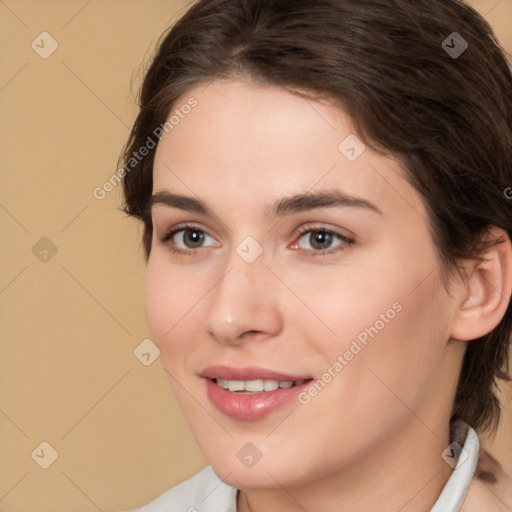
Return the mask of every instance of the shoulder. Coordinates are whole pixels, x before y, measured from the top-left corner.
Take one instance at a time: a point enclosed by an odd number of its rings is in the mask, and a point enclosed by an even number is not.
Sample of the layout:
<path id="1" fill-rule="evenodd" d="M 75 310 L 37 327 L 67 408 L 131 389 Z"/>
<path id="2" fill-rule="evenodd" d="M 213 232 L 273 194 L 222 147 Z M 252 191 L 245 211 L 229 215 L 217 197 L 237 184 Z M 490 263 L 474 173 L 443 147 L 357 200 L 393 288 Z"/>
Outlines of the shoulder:
<path id="1" fill-rule="evenodd" d="M 504 470 L 500 463 L 493 457 L 489 451 L 481 447 L 477 466 L 472 480 L 461 512 L 479 512 L 484 510 L 487 512 L 509 512 L 512 504 L 512 479 Z"/>
<path id="2" fill-rule="evenodd" d="M 237 489 L 231 487 L 226 484 L 216 475 L 211 466 L 208 466 L 192 477 L 168 490 L 146 505 L 134 510 L 127 512 L 167 512 L 171 511 L 192 512 L 236 512 L 236 503 Z"/>
<path id="3" fill-rule="evenodd" d="M 475 477 L 472 481 L 463 507 L 461 508 L 461 512 L 479 512 L 483 511 L 490 512 L 508 512 L 512 509 L 508 508 L 512 502 L 512 496 L 510 483 L 504 483 L 501 487 L 494 484 L 489 484 Z"/>

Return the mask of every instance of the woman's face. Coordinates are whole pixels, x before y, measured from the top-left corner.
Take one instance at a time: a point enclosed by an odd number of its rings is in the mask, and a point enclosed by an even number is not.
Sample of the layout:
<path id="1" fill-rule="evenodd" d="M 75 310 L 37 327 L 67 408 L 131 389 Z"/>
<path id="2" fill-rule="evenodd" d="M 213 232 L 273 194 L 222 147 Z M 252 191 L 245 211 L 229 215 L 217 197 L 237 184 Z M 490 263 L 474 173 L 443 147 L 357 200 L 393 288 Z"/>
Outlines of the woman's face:
<path id="1" fill-rule="evenodd" d="M 160 141 L 155 154 L 152 215 L 154 232 L 146 279 L 146 307 L 149 326 L 171 384 L 192 431 L 209 462 L 226 482 L 245 489 L 297 485 L 360 465 L 410 449 L 423 450 L 421 440 L 445 434 L 459 368 L 460 350 L 448 342 L 456 306 L 442 286 L 435 251 L 427 225 L 427 215 L 419 196 L 400 174 L 398 163 L 374 153 L 355 139 L 349 117 L 332 106 L 304 99 L 276 87 L 252 85 L 232 80 L 198 87 L 175 103 L 174 110 L 196 99 L 196 108 L 184 108 Z"/>

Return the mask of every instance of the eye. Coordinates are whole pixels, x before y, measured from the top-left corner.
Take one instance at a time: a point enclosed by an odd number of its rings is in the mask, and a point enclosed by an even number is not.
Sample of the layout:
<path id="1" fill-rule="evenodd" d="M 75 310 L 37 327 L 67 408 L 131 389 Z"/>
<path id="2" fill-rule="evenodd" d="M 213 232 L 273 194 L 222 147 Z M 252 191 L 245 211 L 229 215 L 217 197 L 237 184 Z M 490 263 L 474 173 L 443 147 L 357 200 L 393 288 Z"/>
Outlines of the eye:
<path id="1" fill-rule="evenodd" d="M 170 250 L 174 252 L 188 254 L 200 252 L 196 249 L 203 249 L 204 242 L 208 239 L 215 240 L 203 230 L 193 225 L 184 225 L 172 229 L 163 236 L 160 240 L 162 243 L 167 244 Z M 215 241 L 213 246 L 218 245 Z"/>
<path id="2" fill-rule="evenodd" d="M 340 233 L 324 227 L 317 227 L 313 228 L 304 228 L 299 231 L 300 236 L 297 243 L 291 248 L 295 248 L 302 239 L 309 247 L 304 248 L 318 254 L 328 254 L 336 251 L 345 249 L 353 245 L 354 240 Z M 333 243 L 338 240 L 338 244 L 333 246 Z"/>
<path id="3" fill-rule="evenodd" d="M 354 239 L 351 238 L 324 226 L 316 227 L 303 228 L 299 230 L 299 238 L 291 247 L 292 249 L 301 248 L 311 252 L 314 255 L 326 255 L 339 250 L 343 250 L 353 245 Z M 209 239 L 214 242 L 208 246 L 216 246 L 220 245 L 209 235 L 203 230 L 196 226 L 187 224 L 175 227 L 168 231 L 160 240 L 171 251 L 178 254 L 189 255 L 196 255 L 209 245 L 204 245 Z M 301 247 L 301 240 L 306 244 L 306 247 Z M 337 244 L 333 245 L 337 240 Z"/>

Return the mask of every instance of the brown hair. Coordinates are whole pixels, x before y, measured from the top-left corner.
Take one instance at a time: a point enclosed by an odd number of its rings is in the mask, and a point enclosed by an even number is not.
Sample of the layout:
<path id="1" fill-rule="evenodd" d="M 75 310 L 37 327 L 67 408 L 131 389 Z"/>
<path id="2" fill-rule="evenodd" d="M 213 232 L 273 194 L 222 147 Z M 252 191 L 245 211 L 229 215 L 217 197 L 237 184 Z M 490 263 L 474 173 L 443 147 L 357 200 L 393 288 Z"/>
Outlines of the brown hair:
<path id="1" fill-rule="evenodd" d="M 359 137 L 373 150 L 401 160 L 406 177 L 422 197 L 428 213 L 431 232 L 439 254 L 443 278 L 452 275 L 460 259 L 476 258 L 489 243 L 482 236 L 490 225 L 498 226 L 512 236 L 512 206 L 504 192 L 512 183 L 512 77 L 505 55 L 486 20 L 460 0 L 239 0 L 201 0 L 195 3 L 167 34 L 163 34 L 140 91 L 140 110 L 121 158 L 125 165 L 159 125 L 165 123 L 177 99 L 199 84 L 221 78 L 241 77 L 286 88 L 290 92 L 319 100 L 331 100 L 342 106 L 351 117 Z M 451 419 L 463 419 L 476 429 L 496 431 L 500 418 L 500 402 L 495 394 L 497 378 L 508 380 L 509 339 L 512 329 L 512 307 L 510 301 L 504 318 L 492 332 L 467 344 Z M 152 190 L 153 150 L 148 155 L 135 161 L 122 180 L 125 197 L 123 211 L 144 221 L 143 245 L 147 259 L 151 251 L 152 223 L 148 206 Z M 456 31 L 469 46 L 461 55 L 462 45 Z"/>

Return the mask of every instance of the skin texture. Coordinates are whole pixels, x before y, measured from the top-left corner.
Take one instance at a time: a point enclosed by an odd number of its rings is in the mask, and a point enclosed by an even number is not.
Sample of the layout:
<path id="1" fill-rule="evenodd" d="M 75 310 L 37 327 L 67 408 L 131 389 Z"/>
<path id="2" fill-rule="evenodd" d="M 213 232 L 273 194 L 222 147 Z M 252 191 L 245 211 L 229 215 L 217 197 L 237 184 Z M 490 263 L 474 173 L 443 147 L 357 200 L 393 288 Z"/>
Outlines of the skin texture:
<path id="1" fill-rule="evenodd" d="M 294 510 L 415 511 L 431 509 L 452 471 L 440 456 L 449 443 L 448 423 L 466 341 L 499 321 L 504 301 L 493 297 L 476 269 L 467 284 L 455 279 L 449 294 L 442 284 L 435 249 L 427 225 L 427 214 L 418 194 L 403 178 L 398 162 L 366 150 L 352 163 L 337 148 L 354 130 L 346 113 L 326 104 L 303 99 L 280 88 L 227 79 L 196 88 L 175 103 L 179 105 L 194 97 L 199 105 L 159 141 L 155 156 L 153 192 L 167 191 L 203 200 L 215 215 L 209 217 L 162 205 L 153 206 L 153 242 L 146 275 L 146 309 L 149 326 L 171 385 L 198 444 L 220 478 L 242 490 L 238 501 L 239 511 Z M 256 366 L 319 379 L 365 328 L 372 326 L 398 301 L 402 308 L 356 356 L 305 406 L 294 400 L 257 421 L 234 420 L 217 410 L 207 397 L 202 370 L 209 365 Z M 263 215 L 266 205 L 287 195 L 337 189 L 375 204 L 382 214 L 367 209 L 342 207 L 317 209 L 270 219 Z M 202 249 L 190 249 L 182 231 L 165 243 L 160 241 L 168 230 L 187 221 L 206 234 Z M 299 234 L 300 227 L 332 230 L 355 239 L 352 245 L 336 237 L 322 251 L 313 247 L 315 231 Z M 264 250 L 253 263 L 246 263 L 235 250 L 247 236 L 252 236 Z M 492 277 L 509 253 L 491 259 L 484 277 L 510 297 L 510 279 L 503 284 Z M 237 458 L 238 451 L 250 441 L 263 455 L 250 469 Z M 173 254 L 172 246 L 192 254 Z M 487 314 L 478 309 L 485 302 Z"/>

